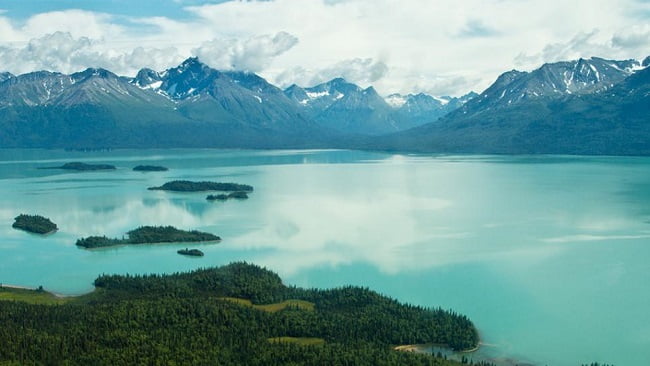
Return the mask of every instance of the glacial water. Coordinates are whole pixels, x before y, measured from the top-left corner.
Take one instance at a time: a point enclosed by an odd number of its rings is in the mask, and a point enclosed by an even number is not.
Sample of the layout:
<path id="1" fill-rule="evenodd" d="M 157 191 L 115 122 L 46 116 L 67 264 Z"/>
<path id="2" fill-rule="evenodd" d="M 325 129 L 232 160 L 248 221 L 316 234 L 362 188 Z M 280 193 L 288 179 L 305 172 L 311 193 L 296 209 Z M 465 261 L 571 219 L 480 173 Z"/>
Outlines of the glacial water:
<path id="1" fill-rule="evenodd" d="M 88 153 L 41 150 L 0 150 L 0 283 L 35 287 L 41 285 L 51 291 L 70 295 L 92 291 L 92 281 L 100 273 L 168 273 L 244 260 L 261 264 L 279 273 L 291 285 L 326 288 L 348 284 L 367 286 L 397 299 L 421 305 L 450 308 L 469 316 L 480 330 L 484 345 L 475 357 L 486 357 L 507 365 L 512 360 L 538 365 L 574 366 L 595 361 L 631 366 L 650 364 L 650 158 L 627 157 L 505 156 L 418 156 L 349 151 L 124 150 Z M 86 235 L 120 236 L 139 225 L 166 225 L 212 232 L 224 238 L 220 244 L 191 245 L 206 253 L 201 259 L 175 254 L 183 244 L 128 246 L 92 251 L 75 248 L 75 239 Z M 256 190 L 247 201 L 207 202 L 204 193 L 172 193 L 145 189 L 175 179 L 226 181 L 251 184 Z M 58 233 L 43 238 L 10 228 L 18 213 L 42 214 L 60 226 Z M 115 164 L 117 171 L 79 172 L 36 169 L 74 161 Z M 169 166 L 168 172 L 135 172 L 130 169 L 138 163 Z"/>

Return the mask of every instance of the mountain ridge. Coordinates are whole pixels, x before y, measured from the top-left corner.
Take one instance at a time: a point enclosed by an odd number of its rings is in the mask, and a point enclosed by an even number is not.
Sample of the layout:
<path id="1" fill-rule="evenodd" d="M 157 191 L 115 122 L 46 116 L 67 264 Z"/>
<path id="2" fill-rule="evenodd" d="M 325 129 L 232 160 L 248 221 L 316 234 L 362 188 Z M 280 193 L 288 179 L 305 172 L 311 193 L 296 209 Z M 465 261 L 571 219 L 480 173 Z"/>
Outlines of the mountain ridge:
<path id="1" fill-rule="evenodd" d="M 492 85 L 477 97 L 437 121 L 406 131 L 366 142 L 365 147 L 386 150 L 401 150 L 455 153 L 542 154 L 629 155 L 650 155 L 650 69 L 633 60 L 621 61 L 630 68 L 612 67 L 616 61 L 593 58 L 545 65 L 531 72 L 509 71 L 499 76 Z M 568 66 L 583 70 L 581 84 L 574 90 L 569 89 L 570 83 L 565 83 L 565 92 L 559 92 L 558 85 L 548 84 L 548 80 L 556 80 L 564 75 Z M 591 60 L 601 66 L 592 69 L 590 65 Z M 602 65 L 611 65 L 606 70 Z"/>
<path id="2" fill-rule="evenodd" d="M 38 71 L 20 75 L 0 72 L 0 146 L 62 148 L 115 147 L 326 148 L 344 148 L 461 153 L 541 153 L 650 155 L 649 57 L 642 62 L 631 60 L 619 61 L 593 58 L 549 63 L 529 72 L 514 70 L 502 73 L 482 94 L 471 93 L 461 97 L 435 97 L 422 93 L 381 97 L 372 86 L 363 88 L 340 77 L 308 88 L 293 85 L 283 90 L 254 73 L 242 71 L 218 71 L 193 57 L 176 66 L 160 72 L 145 68 L 130 79 L 100 68 L 91 68 L 68 75 L 56 72 Z"/>

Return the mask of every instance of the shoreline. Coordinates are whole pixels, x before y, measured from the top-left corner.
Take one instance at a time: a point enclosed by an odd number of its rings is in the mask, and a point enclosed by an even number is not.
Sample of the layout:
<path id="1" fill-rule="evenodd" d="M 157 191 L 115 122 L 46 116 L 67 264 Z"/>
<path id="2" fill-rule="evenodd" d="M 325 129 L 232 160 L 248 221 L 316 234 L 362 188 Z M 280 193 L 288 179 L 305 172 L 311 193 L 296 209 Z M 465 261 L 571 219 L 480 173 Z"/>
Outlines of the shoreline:
<path id="1" fill-rule="evenodd" d="M 453 353 L 464 354 L 472 353 L 478 351 L 483 344 L 480 340 L 475 347 L 469 349 L 458 351 L 453 351 L 448 345 L 444 344 L 429 343 L 423 344 L 411 344 L 394 346 L 393 350 L 397 351 L 406 352 L 415 352 L 430 353 L 424 349 L 437 347 L 446 349 Z"/>
<path id="2" fill-rule="evenodd" d="M 38 287 L 32 287 L 16 285 L 10 284 L 0 283 L 0 289 L 17 290 L 33 291 L 37 291 L 50 294 L 58 298 L 69 298 L 80 297 L 94 292 L 97 288 L 93 288 L 93 290 L 83 294 L 70 295 L 49 291 L 43 287 L 40 291 Z"/>
<path id="3" fill-rule="evenodd" d="M 38 288 L 33 288 L 31 287 L 14 285 L 8 284 L 0 283 L 0 288 L 14 289 L 27 290 L 36 291 L 37 289 Z"/>
<path id="4" fill-rule="evenodd" d="M 12 224 L 12 228 L 16 230 L 22 231 L 30 234 L 44 237 L 45 236 L 49 236 L 56 233 L 59 229 L 58 228 L 45 233 L 40 233 L 31 231 L 23 228 L 18 227 L 14 227 Z"/>
<path id="5" fill-rule="evenodd" d="M 92 251 L 105 249 L 112 248 L 132 246 L 147 245 L 162 245 L 166 244 L 170 245 L 185 244 L 218 244 L 223 240 L 210 240 L 208 241 L 198 241 L 190 242 L 192 241 L 166 242 L 140 243 L 122 243 L 113 245 L 101 246 L 92 248 L 88 248 L 81 246 L 75 245 L 80 249 Z"/>

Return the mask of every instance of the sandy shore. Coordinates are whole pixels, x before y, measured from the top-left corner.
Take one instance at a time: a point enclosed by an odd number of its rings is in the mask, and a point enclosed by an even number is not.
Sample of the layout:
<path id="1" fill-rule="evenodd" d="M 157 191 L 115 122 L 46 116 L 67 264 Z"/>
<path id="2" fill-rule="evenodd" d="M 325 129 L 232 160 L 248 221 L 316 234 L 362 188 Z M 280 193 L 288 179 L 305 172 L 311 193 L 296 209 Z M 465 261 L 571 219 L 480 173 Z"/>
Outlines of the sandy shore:
<path id="1" fill-rule="evenodd" d="M 32 290 L 36 290 L 36 288 L 27 287 L 23 286 L 12 285 L 8 284 L 0 284 L 0 287 L 5 288 L 15 289 Z"/>
<path id="2" fill-rule="evenodd" d="M 427 349 L 433 347 L 445 348 L 451 350 L 447 345 L 441 344 L 411 344 L 407 345 L 399 345 L 392 348 L 397 351 L 408 352 L 428 352 Z M 458 353 L 472 353 L 478 351 L 483 344 L 479 341 L 478 345 L 473 348 L 455 352 Z"/>

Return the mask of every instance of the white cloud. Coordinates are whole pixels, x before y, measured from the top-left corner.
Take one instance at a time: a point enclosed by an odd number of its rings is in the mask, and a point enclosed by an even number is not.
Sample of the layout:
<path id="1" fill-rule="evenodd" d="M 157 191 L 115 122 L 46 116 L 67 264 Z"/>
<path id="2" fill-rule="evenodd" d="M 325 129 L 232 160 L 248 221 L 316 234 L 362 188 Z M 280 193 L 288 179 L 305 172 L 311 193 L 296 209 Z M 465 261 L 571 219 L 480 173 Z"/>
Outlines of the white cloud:
<path id="1" fill-rule="evenodd" d="M 24 35 L 30 38 L 34 38 L 47 34 L 58 32 L 70 33 L 74 38 L 85 37 L 95 39 L 114 38 L 122 38 L 125 34 L 126 28 L 115 23 L 113 16 L 105 14 L 73 9 L 72 10 L 48 12 L 35 15 L 28 19 L 23 26 L 21 30 Z"/>
<path id="2" fill-rule="evenodd" d="M 534 68 L 543 63 L 553 62 L 576 59 L 582 57 L 600 56 L 605 55 L 610 58 L 617 59 L 621 59 L 630 58 L 635 55 L 640 59 L 648 49 L 648 45 L 650 45 L 650 26 L 632 28 L 623 33 L 620 32 L 608 37 L 603 38 L 598 30 L 593 30 L 587 33 L 578 33 L 568 41 L 546 45 L 541 52 L 532 55 L 520 54 L 515 58 L 515 62 L 518 66 L 526 68 Z"/>
<path id="3" fill-rule="evenodd" d="M 313 86 L 330 80 L 338 77 L 342 77 L 351 82 L 356 83 L 362 86 L 368 86 L 384 77 L 388 71 L 388 66 L 383 62 L 368 58 L 364 59 L 356 58 L 341 61 L 321 69 L 308 69 L 298 66 L 282 72 L 274 77 L 273 81 L 282 87 L 286 87 L 294 83 L 303 86 Z"/>
<path id="4" fill-rule="evenodd" d="M 223 69 L 230 69 L 243 70 L 257 72 L 263 71 L 269 64 L 273 58 L 278 56 L 290 49 L 298 43 L 297 38 L 285 32 L 279 32 L 273 36 L 265 35 L 252 37 L 243 41 L 236 39 L 216 39 L 202 43 L 200 47 L 193 49 L 193 54 L 208 63 L 213 67 Z"/>
<path id="5" fill-rule="evenodd" d="M 268 1 L 235 1 L 187 7 L 183 18 L 117 16 L 80 10 L 70 10 L 38 14 L 21 22 L 0 13 L 0 59 L 11 61 L 12 56 L 29 57 L 22 66 L 19 61 L 3 63 L 2 67 L 23 71 L 45 65 L 65 71 L 92 66 L 107 67 L 119 73 L 133 73 L 136 68 L 146 66 L 159 70 L 194 54 L 200 56 L 206 63 L 223 68 L 235 67 L 255 71 L 270 80 L 284 84 L 313 82 L 342 75 L 362 84 L 371 82 L 381 93 L 426 91 L 435 94 L 463 94 L 471 89 L 481 92 L 502 72 L 514 68 L 532 69 L 542 62 L 581 57 L 599 56 L 609 58 L 644 58 L 648 50 L 650 2 L 633 0 L 574 0 L 569 7 L 560 0 L 467 0 L 451 6 L 443 0 L 346 0 L 272 0 Z M 28 50 L 30 39 L 37 47 L 47 47 L 43 42 L 51 42 L 58 50 Z M 69 34 L 69 41 L 46 35 Z M 62 49 L 75 46 L 69 56 L 64 55 Z M 42 54 L 50 58 L 47 62 L 37 60 Z"/>
<path id="6" fill-rule="evenodd" d="M 638 49 L 645 52 L 650 53 L 649 47 L 650 45 L 650 24 L 646 24 L 644 25 L 631 27 L 624 32 L 620 32 L 614 35 L 612 39 L 612 46 L 623 49 Z"/>
<path id="7" fill-rule="evenodd" d="M 132 74 L 138 69 L 146 66 L 155 68 L 180 62 L 182 59 L 175 48 L 162 49 L 137 47 L 131 50 L 121 51 L 111 50 L 103 40 L 92 40 L 86 37 L 74 38 L 70 33 L 56 32 L 30 40 L 25 46 L 0 46 L 0 63 L 9 71 L 16 74 L 24 73 L 36 70 L 46 70 L 70 73 L 82 70 L 88 67 L 102 67 L 118 73 Z"/>

